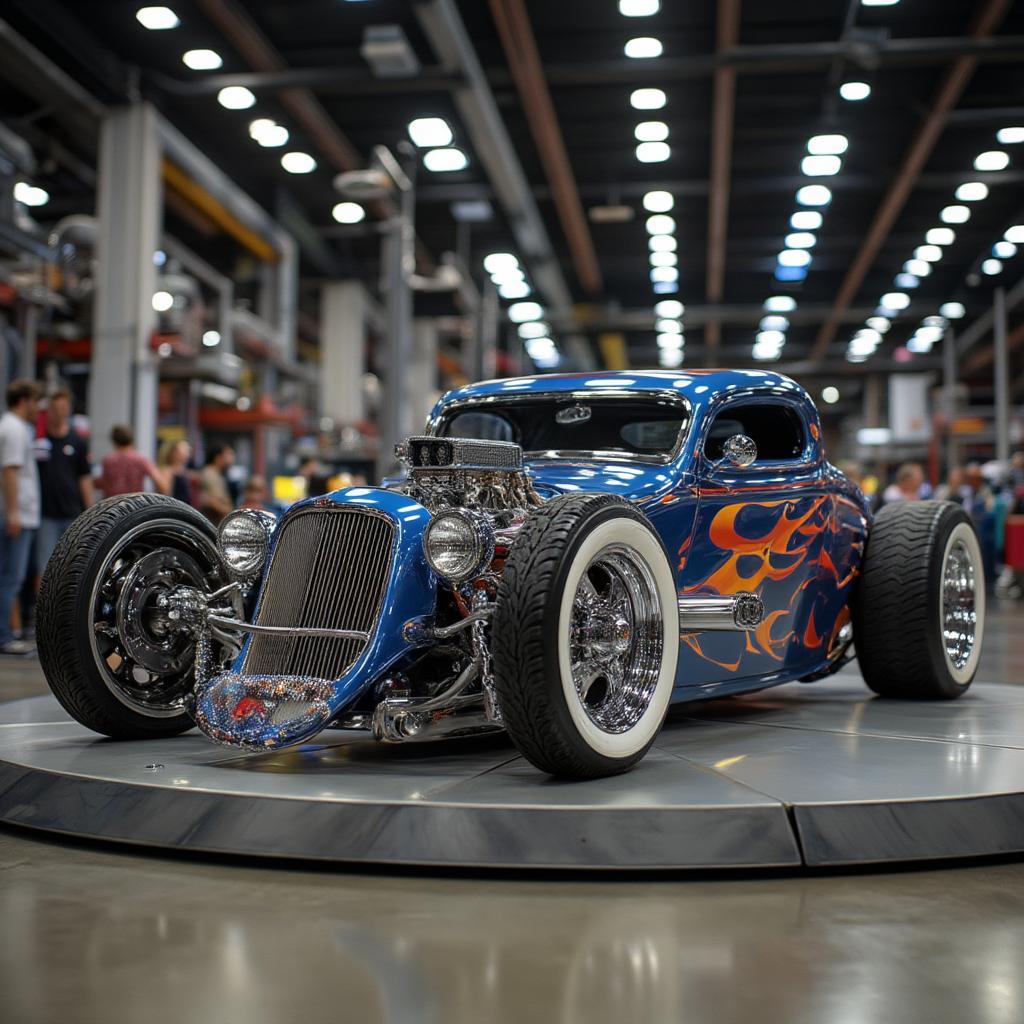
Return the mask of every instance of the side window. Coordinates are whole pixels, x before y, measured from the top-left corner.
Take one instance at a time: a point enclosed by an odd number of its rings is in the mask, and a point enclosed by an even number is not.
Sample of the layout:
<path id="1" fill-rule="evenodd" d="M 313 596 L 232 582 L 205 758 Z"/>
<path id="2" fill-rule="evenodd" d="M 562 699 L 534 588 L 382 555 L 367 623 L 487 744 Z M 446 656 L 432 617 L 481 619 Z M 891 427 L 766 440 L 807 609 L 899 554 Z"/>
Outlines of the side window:
<path id="1" fill-rule="evenodd" d="M 713 461 L 722 457 L 724 441 L 737 434 L 743 434 L 753 439 L 757 448 L 757 463 L 795 460 L 801 456 L 806 446 L 806 438 L 802 422 L 798 414 L 790 406 L 773 403 L 750 403 L 727 408 L 717 415 L 711 425 L 704 447 L 706 457 Z"/>

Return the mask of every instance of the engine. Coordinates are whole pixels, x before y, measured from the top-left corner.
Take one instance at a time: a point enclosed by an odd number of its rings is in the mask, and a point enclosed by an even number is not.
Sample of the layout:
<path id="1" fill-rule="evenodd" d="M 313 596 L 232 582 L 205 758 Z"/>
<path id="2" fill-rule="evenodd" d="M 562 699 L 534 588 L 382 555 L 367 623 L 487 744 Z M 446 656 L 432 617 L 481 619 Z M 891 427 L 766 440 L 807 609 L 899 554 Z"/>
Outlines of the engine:
<path id="1" fill-rule="evenodd" d="M 396 447 L 396 456 L 408 469 L 408 478 L 401 490 L 433 512 L 443 508 L 470 508 L 496 513 L 524 510 L 541 503 L 523 466 L 523 450 L 514 443 L 472 439 L 413 436 Z"/>

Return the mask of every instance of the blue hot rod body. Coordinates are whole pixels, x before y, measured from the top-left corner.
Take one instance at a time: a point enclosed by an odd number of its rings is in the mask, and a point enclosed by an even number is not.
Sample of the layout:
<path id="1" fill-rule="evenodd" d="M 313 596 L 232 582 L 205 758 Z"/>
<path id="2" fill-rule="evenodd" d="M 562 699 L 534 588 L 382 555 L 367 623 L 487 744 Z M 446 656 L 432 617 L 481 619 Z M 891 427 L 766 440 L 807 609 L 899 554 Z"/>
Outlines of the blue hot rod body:
<path id="1" fill-rule="evenodd" d="M 593 408 L 606 401 L 633 402 L 677 410 L 681 426 L 675 443 L 656 454 L 587 448 L 524 451 L 524 469 L 536 503 L 569 493 L 616 494 L 642 512 L 662 540 L 680 598 L 754 593 L 764 606 L 757 628 L 740 631 L 681 630 L 673 702 L 720 696 L 828 674 L 842 662 L 850 640 L 850 599 L 871 519 L 865 497 L 825 458 L 820 419 L 805 389 L 780 374 L 759 370 L 672 372 L 625 372 L 527 377 L 473 384 L 444 395 L 429 417 L 427 436 L 453 436 L 455 416 L 523 403 L 523 408 Z M 473 614 L 470 605 L 450 595 L 424 556 L 424 535 L 437 508 L 402 480 L 385 487 L 351 487 L 291 507 L 273 532 L 262 578 L 254 582 L 250 603 L 255 624 L 353 628 L 354 638 L 249 636 L 228 670 L 197 670 L 196 721 L 214 740 L 259 749 L 301 742 L 328 725 L 367 726 L 381 701 L 407 699 L 416 664 L 443 641 L 433 625 Z M 721 457 L 721 440 L 738 432 L 751 435 L 758 446 L 758 458 L 744 466 Z M 344 672 L 324 676 L 325 666 L 345 663 Z M 501 536 L 491 575 L 500 576 Z M 476 622 L 473 636 L 486 643 L 483 622 Z"/>

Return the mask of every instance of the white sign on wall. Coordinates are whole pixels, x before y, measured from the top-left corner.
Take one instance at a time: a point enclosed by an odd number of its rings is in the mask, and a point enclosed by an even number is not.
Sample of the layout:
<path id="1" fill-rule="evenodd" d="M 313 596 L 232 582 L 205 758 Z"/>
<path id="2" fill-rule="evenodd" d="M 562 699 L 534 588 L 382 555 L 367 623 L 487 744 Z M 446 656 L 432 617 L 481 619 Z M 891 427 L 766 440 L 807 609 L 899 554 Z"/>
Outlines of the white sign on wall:
<path id="1" fill-rule="evenodd" d="M 932 420 L 929 397 L 934 375 L 929 373 L 905 374 L 892 374 L 889 379 L 889 422 L 892 440 L 897 443 L 928 441 L 932 433 Z"/>

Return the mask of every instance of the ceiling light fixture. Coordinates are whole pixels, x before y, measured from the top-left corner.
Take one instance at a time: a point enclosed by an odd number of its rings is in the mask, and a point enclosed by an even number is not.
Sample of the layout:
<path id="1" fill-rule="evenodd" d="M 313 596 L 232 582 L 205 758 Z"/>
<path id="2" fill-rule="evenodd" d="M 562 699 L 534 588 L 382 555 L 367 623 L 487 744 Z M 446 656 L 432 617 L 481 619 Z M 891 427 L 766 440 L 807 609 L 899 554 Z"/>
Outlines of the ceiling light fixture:
<path id="1" fill-rule="evenodd" d="M 970 218 L 971 212 L 969 207 L 962 205 L 951 205 L 944 208 L 940 211 L 940 218 L 944 223 L 953 224 L 961 224 L 967 222 Z"/>
<path id="2" fill-rule="evenodd" d="M 796 300 L 793 297 L 785 295 L 778 295 L 767 298 L 762 306 L 766 311 L 776 313 L 782 313 L 791 312 L 797 308 Z"/>
<path id="3" fill-rule="evenodd" d="M 836 404 L 840 399 L 840 393 L 837 387 L 832 386 L 828 386 L 822 389 L 821 396 L 823 401 L 827 404 Z"/>
<path id="4" fill-rule="evenodd" d="M 652 235 L 649 239 L 649 248 L 654 252 L 675 252 L 678 247 L 678 242 L 671 234 L 658 234 Z"/>
<path id="5" fill-rule="evenodd" d="M 516 302 L 508 308 L 508 316 L 511 321 L 518 324 L 530 321 L 540 320 L 544 314 L 543 309 L 539 303 L 533 302 Z"/>
<path id="6" fill-rule="evenodd" d="M 654 309 L 656 316 L 663 319 L 677 319 L 683 316 L 685 309 L 683 303 L 676 300 L 662 300 L 655 304 Z"/>
<path id="7" fill-rule="evenodd" d="M 300 151 L 292 151 L 283 155 L 281 159 L 281 164 L 285 171 L 292 174 L 307 174 L 313 172 L 317 166 L 317 162 L 310 154 Z"/>
<path id="8" fill-rule="evenodd" d="M 793 232 L 785 236 L 784 243 L 787 249 L 808 249 L 813 248 L 816 243 L 816 236 L 810 232 Z"/>
<path id="9" fill-rule="evenodd" d="M 880 306 L 892 310 L 899 311 L 907 308 L 910 304 L 910 298 L 907 294 L 900 292 L 896 292 L 883 295 L 880 301 Z"/>
<path id="10" fill-rule="evenodd" d="M 505 252 L 495 252 L 487 255 L 483 261 L 483 265 L 488 274 L 494 275 L 519 268 L 519 260 L 515 255 Z"/>
<path id="11" fill-rule="evenodd" d="M 851 81 L 841 84 L 839 91 L 840 95 L 844 100 L 856 102 L 866 100 L 871 94 L 871 88 L 868 83 L 860 81 Z"/>
<path id="12" fill-rule="evenodd" d="M 927 231 L 925 239 L 928 244 L 942 246 L 950 245 L 954 243 L 956 237 L 954 229 L 947 228 L 934 228 Z"/>
<path id="13" fill-rule="evenodd" d="M 832 195 L 829 189 L 823 185 L 807 185 L 802 187 L 797 191 L 796 198 L 797 202 L 801 205 L 808 206 L 824 206 L 830 203 Z"/>
<path id="14" fill-rule="evenodd" d="M 626 57 L 632 59 L 644 59 L 657 58 L 663 54 L 663 46 L 660 40 L 650 37 L 637 37 L 627 41 L 624 50 Z"/>
<path id="15" fill-rule="evenodd" d="M 445 119 L 438 117 L 420 117 L 408 123 L 407 130 L 410 138 L 417 147 L 424 148 L 436 148 L 449 146 L 452 142 L 454 137 L 451 127 Z"/>
<path id="16" fill-rule="evenodd" d="M 1024 126 L 1015 126 L 1001 129 L 997 131 L 997 141 L 1002 144 L 1018 144 L 1024 142 Z"/>
<path id="17" fill-rule="evenodd" d="M 660 0 L 619 0 L 619 10 L 622 15 L 629 17 L 642 17 L 651 16 L 658 13 L 660 9 Z"/>
<path id="18" fill-rule="evenodd" d="M 356 224 L 361 222 L 365 219 L 366 213 L 363 206 L 355 202 L 347 201 L 336 204 L 333 208 L 332 215 L 335 221 L 342 224 Z"/>
<path id="19" fill-rule="evenodd" d="M 845 153 L 848 147 L 848 140 L 846 136 L 839 134 L 825 134 L 812 137 L 807 144 L 807 152 L 812 155 L 839 155 Z"/>
<path id="20" fill-rule="evenodd" d="M 14 185 L 13 194 L 14 200 L 28 207 L 39 207 L 44 205 L 51 199 L 49 194 L 45 189 L 20 180 Z"/>
<path id="21" fill-rule="evenodd" d="M 137 20 L 147 29 L 156 31 L 176 28 L 181 22 L 173 10 L 165 6 L 146 6 L 137 10 L 136 15 Z"/>
<path id="22" fill-rule="evenodd" d="M 262 118 L 252 121 L 249 127 L 249 135 L 261 146 L 267 148 L 277 148 L 286 144 L 290 137 L 287 129 L 270 119 Z"/>
<path id="23" fill-rule="evenodd" d="M 674 205 L 674 197 L 670 192 L 664 191 L 652 191 L 646 193 L 643 197 L 642 202 L 644 209 L 652 213 L 665 213 L 673 209 Z"/>
<path id="24" fill-rule="evenodd" d="M 820 212 L 812 210 L 796 211 L 790 218 L 790 225 L 793 229 L 803 231 L 814 231 L 820 228 L 823 222 L 823 216 Z"/>
<path id="25" fill-rule="evenodd" d="M 943 250 L 939 246 L 927 244 L 916 247 L 914 251 L 914 259 L 924 260 L 931 263 L 941 261 L 943 254 Z"/>
<path id="26" fill-rule="evenodd" d="M 666 123 L 659 121 L 646 121 L 638 124 L 635 128 L 634 134 L 636 139 L 641 142 L 661 142 L 667 140 L 669 133 L 669 129 Z"/>
<path id="27" fill-rule="evenodd" d="M 667 99 L 664 91 L 657 88 L 641 88 L 633 91 L 630 97 L 631 106 L 635 109 L 642 110 L 648 110 L 661 109 L 666 105 Z"/>
<path id="28" fill-rule="evenodd" d="M 643 163 L 647 163 L 666 162 L 671 156 L 671 149 L 665 142 L 645 142 L 639 144 L 636 148 L 636 156 L 638 160 Z"/>
<path id="29" fill-rule="evenodd" d="M 655 214 L 647 219 L 646 224 L 646 230 L 651 235 L 669 235 L 675 232 L 676 228 L 676 222 L 672 217 L 665 214 Z"/>
<path id="30" fill-rule="evenodd" d="M 1013 225 L 1004 234 L 1004 239 L 1015 244 L 1024 244 L 1024 225 Z"/>
<path id="31" fill-rule="evenodd" d="M 1001 273 L 1003 269 L 1003 263 L 998 259 L 990 258 L 983 261 L 981 265 L 981 271 L 986 275 L 991 276 L 995 276 Z"/>
<path id="32" fill-rule="evenodd" d="M 800 249 L 787 249 L 780 252 L 777 258 L 780 265 L 784 267 L 807 267 L 811 262 L 811 255 L 806 250 Z"/>
<path id="33" fill-rule="evenodd" d="M 956 189 L 955 198 L 963 202 L 971 202 L 984 200 L 988 196 L 989 190 L 987 185 L 982 182 L 971 181 L 962 184 Z"/>
<path id="34" fill-rule="evenodd" d="M 806 156 L 801 163 L 801 172 L 808 176 L 831 176 L 837 174 L 841 168 L 842 162 L 838 156 L 830 155 L 822 155 L 820 156 Z"/>
<path id="35" fill-rule="evenodd" d="M 468 158 L 462 150 L 457 148 L 441 148 L 428 151 L 423 158 L 423 163 L 427 170 L 438 173 L 447 173 L 460 171 L 468 167 Z"/>
<path id="36" fill-rule="evenodd" d="M 678 265 L 678 255 L 674 252 L 652 252 L 650 255 L 650 266 L 669 266 L 673 267 Z"/>
<path id="37" fill-rule="evenodd" d="M 220 90 L 217 97 L 219 103 L 228 110 L 242 110 L 250 108 L 256 104 L 256 96 L 248 89 L 241 86 L 229 86 Z"/>
<path id="38" fill-rule="evenodd" d="M 216 51 L 208 49 L 194 49 L 185 52 L 182 57 L 182 61 L 189 69 L 197 71 L 215 70 L 221 68 L 224 62 Z"/>
<path id="39" fill-rule="evenodd" d="M 964 317 L 966 312 L 964 305 L 958 302 L 946 302 L 940 308 L 940 314 L 948 319 L 960 319 Z"/>
<path id="40" fill-rule="evenodd" d="M 994 172 L 1000 171 L 1006 168 L 1009 164 L 1009 158 L 1008 154 L 1002 151 L 995 150 L 983 152 L 974 159 L 974 168 L 979 171 Z"/>

